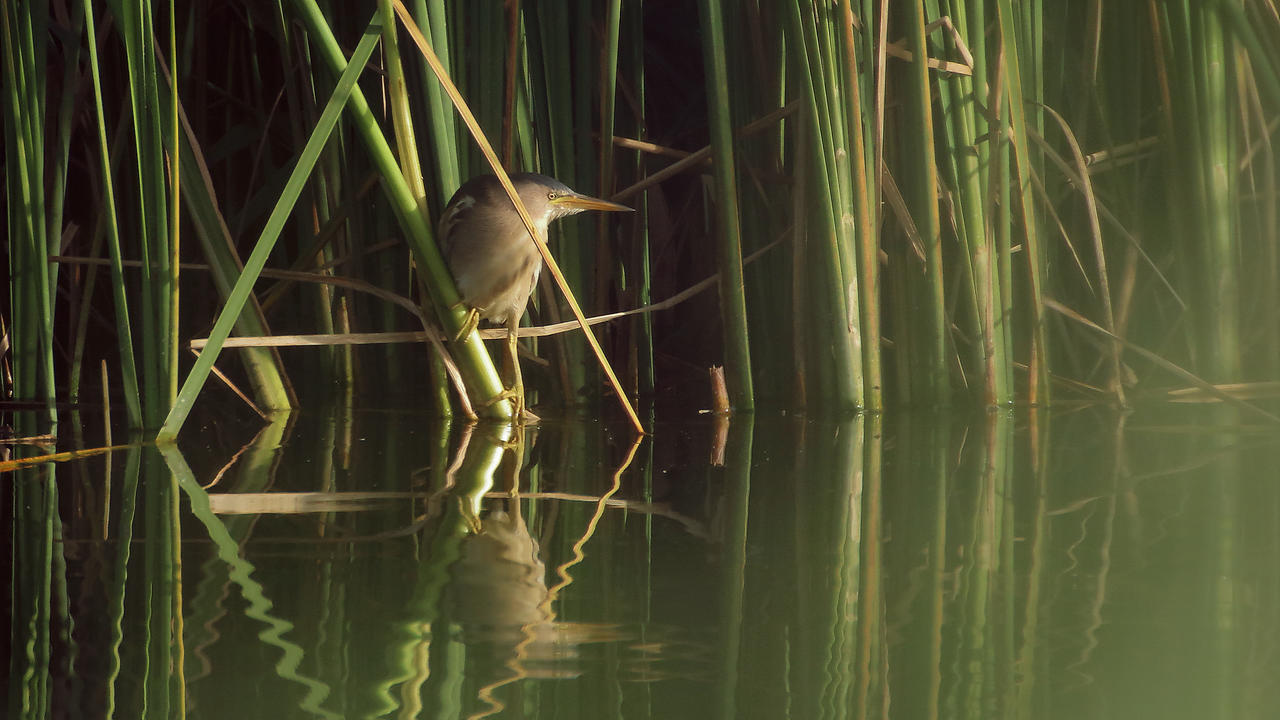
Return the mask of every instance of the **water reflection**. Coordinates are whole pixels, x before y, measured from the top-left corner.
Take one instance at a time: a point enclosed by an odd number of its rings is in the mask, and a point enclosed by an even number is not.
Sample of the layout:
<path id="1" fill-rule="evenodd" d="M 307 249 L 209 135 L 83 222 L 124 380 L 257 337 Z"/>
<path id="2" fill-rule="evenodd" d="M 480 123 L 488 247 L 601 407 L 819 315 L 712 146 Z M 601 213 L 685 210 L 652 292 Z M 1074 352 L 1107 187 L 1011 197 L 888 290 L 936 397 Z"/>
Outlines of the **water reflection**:
<path id="1" fill-rule="evenodd" d="M 1266 717 L 1280 702 L 1272 681 L 1280 623 L 1280 490 L 1275 486 L 1276 434 L 1229 413 L 1162 407 L 1133 417 L 1104 412 L 872 417 L 832 423 L 776 418 L 657 424 L 654 435 L 638 442 L 624 426 L 549 422 L 536 429 L 432 426 L 418 418 L 368 413 L 297 417 L 262 430 L 240 447 L 138 448 L 73 464 L 30 467 L 5 474 L 11 582 L 8 705 L 10 717 L 799 718 Z"/>

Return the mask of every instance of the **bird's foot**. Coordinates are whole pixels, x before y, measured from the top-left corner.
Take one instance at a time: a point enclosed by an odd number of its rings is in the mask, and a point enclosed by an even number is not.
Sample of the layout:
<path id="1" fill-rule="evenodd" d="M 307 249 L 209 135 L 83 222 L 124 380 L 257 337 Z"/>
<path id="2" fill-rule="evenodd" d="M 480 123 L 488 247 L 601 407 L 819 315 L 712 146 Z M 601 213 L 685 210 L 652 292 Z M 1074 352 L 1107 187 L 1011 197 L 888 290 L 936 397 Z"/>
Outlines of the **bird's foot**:
<path id="1" fill-rule="evenodd" d="M 483 525 L 480 517 L 476 514 L 475 509 L 470 506 L 466 499 L 462 497 L 457 498 L 461 515 L 463 520 L 472 534 L 478 535 L 483 532 Z"/>
<path id="2" fill-rule="evenodd" d="M 461 327 L 453 339 L 453 342 L 460 342 L 472 332 L 478 325 L 480 318 L 479 310 L 476 308 L 469 308 L 466 316 Z"/>
<path id="3" fill-rule="evenodd" d="M 514 407 L 512 418 L 514 422 L 522 424 L 532 424 L 540 422 L 540 417 L 535 414 L 526 406 L 522 387 L 508 387 L 484 403 L 486 408 L 491 407 L 495 404 L 509 400 L 513 403 Z"/>
<path id="4" fill-rule="evenodd" d="M 518 390 L 513 387 L 509 387 L 496 394 L 485 403 L 484 407 L 488 408 L 500 402 L 508 400 L 517 401 Z M 519 401 L 523 404 L 522 400 Z"/>

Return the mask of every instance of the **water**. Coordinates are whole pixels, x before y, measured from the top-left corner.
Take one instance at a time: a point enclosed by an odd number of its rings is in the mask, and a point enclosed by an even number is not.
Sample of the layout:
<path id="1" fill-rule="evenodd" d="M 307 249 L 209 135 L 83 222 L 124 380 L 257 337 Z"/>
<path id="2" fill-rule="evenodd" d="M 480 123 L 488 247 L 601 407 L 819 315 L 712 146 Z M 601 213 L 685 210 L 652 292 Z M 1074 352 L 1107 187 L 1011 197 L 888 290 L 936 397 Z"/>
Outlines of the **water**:
<path id="1" fill-rule="evenodd" d="M 829 422 L 773 416 L 660 423 L 639 443 L 624 425 L 550 421 L 522 436 L 505 427 L 447 428 L 419 416 L 363 412 L 303 415 L 264 429 L 213 424 L 183 437 L 178 450 L 144 449 L 7 473 L 4 515 L 12 523 L 8 717 L 369 718 L 1270 718 L 1280 712 L 1280 501 L 1276 433 L 1231 410 L 1158 406 L 1128 416 L 1109 411 L 886 416 Z"/>

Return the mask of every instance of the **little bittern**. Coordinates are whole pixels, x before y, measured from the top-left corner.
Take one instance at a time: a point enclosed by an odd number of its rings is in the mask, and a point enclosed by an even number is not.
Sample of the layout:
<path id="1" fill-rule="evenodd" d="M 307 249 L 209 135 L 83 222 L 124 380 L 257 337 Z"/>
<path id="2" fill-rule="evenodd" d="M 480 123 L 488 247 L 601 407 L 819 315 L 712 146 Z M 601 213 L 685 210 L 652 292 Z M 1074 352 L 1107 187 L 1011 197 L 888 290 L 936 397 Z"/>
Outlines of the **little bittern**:
<path id="1" fill-rule="evenodd" d="M 515 400 L 517 420 L 525 415 L 523 380 L 517 355 L 517 329 L 542 268 L 543 260 L 514 206 L 495 175 L 480 175 L 464 183 L 451 198 L 440 218 L 438 235 L 444 257 L 453 276 L 464 306 L 470 311 L 458 339 L 469 333 L 481 318 L 507 327 L 507 348 L 513 371 L 513 382 L 501 397 Z M 630 211 L 628 207 L 578 193 L 553 178 L 534 173 L 512 174 L 511 179 L 541 238 L 546 241 L 549 222 L 587 210 Z"/>

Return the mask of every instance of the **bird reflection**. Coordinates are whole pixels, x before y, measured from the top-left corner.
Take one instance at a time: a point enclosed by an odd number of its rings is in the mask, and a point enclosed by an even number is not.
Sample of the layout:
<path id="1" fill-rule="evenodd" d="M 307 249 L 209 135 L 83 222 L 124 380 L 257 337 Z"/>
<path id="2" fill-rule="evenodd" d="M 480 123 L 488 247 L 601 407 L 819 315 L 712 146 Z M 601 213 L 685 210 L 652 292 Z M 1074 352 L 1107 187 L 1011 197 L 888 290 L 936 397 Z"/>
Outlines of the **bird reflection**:
<path id="1" fill-rule="evenodd" d="M 539 556 L 539 546 L 526 526 L 517 501 L 512 501 L 509 508 L 492 510 L 484 516 L 479 532 L 464 539 L 459 558 L 451 570 L 451 580 L 447 594 L 452 618 L 462 626 L 464 640 L 514 645 L 535 635 L 549 632 L 553 616 L 547 603 L 548 595 L 545 567 Z"/>
<path id="2" fill-rule="evenodd" d="M 466 644 L 467 674 L 482 683 L 475 696 L 488 708 L 475 717 L 486 717 L 502 711 L 499 688 L 526 679 L 561 679 L 582 675 L 586 645 L 634 640 L 634 634 L 614 624 L 565 622 L 556 618 L 555 609 L 558 597 L 573 590 L 572 569 L 587 557 L 592 537 L 621 487 L 621 477 L 635 456 L 638 439 L 613 475 L 610 489 L 592 500 L 596 507 L 585 526 L 568 532 L 581 533 L 564 561 L 551 570 L 545 564 L 540 546 L 527 524 L 522 510 L 529 503 L 547 499 L 548 493 L 531 493 L 536 498 L 522 498 L 518 490 L 524 450 L 524 426 L 506 425 L 463 432 L 458 453 L 446 476 L 447 499 L 440 504 L 437 530 L 428 555 L 453 557 L 441 575 L 441 625 L 434 625 L 432 634 L 437 640 Z M 655 679 L 654 665 L 665 643 L 647 636 L 645 647 L 635 647 L 633 673 L 638 680 Z M 557 514 L 552 509 L 539 517 L 544 523 Z M 432 655 L 447 655 L 436 648 Z"/>
<path id="3" fill-rule="evenodd" d="M 447 615 L 459 630 L 461 641 L 510 669 L 505 683 L 520 677 L 564 677 L 579 674 L 558 662 L 575 656 L 571 642 L 566 642 L 562 625 L 555 622 L 546 570 L 538 545 L 523 517 L 518 489 L 525 448 L 525 428 L 519 425 L 498 425 L 476 432 L 464 431 L 457 456 L 450 470 L 448 482 L 468 531 L 460 540 L 457 559 L 449 568 L 449 578 L 444 598 Z M 505 488 L 500 497 L 485 497 L 495 486 Z"/>

